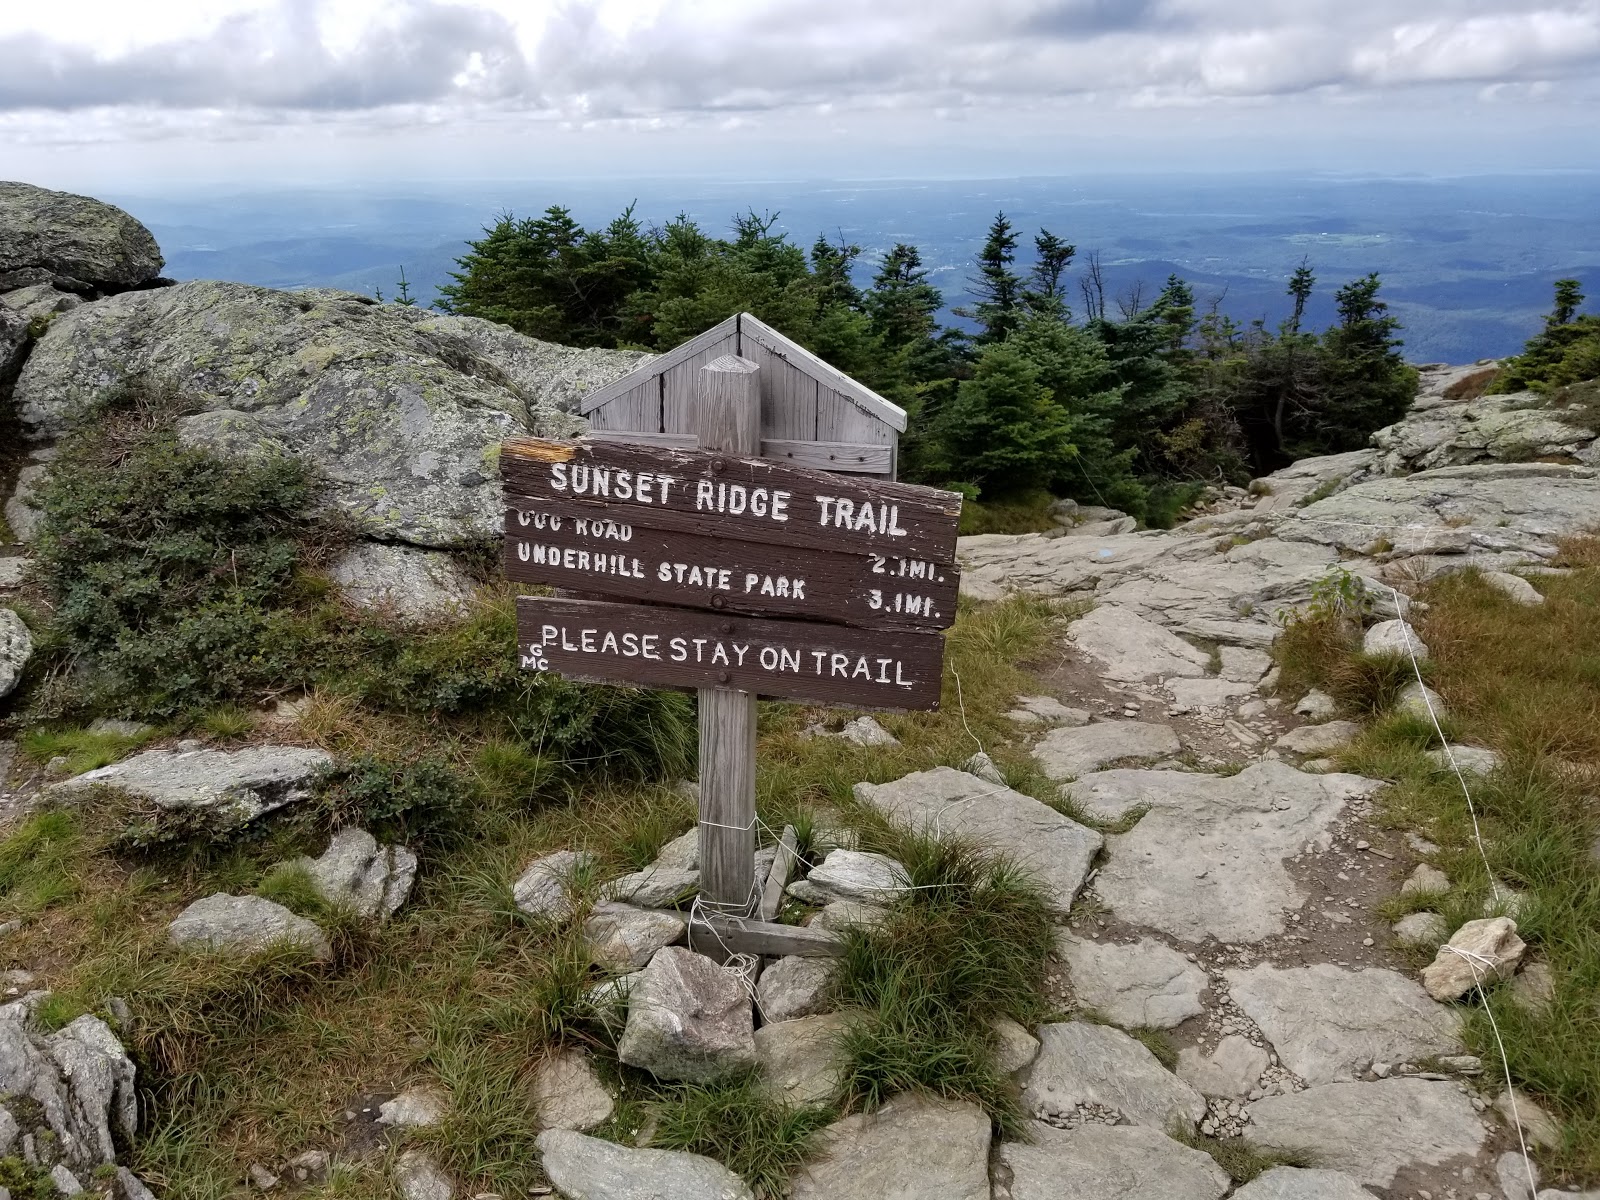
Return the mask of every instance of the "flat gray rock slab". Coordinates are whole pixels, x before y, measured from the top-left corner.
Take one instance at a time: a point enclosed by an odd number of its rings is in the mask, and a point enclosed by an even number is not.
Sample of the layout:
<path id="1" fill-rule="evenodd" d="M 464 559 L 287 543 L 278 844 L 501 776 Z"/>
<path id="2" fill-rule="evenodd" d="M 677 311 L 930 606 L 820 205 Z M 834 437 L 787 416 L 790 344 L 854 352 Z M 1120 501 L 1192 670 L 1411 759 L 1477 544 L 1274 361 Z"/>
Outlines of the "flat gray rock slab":
<path id="1" fill-rule="evenodd" d="M 603 887 L 603 894 L 613 899 L 645 908 L 657 908 L 668 907 L 697 892 L 700 884 L 700 872 L 696 869 L 681 869 L 654 865 L 609 882 Z"/>
<path id="2" fill-rule="evenodd" d="M 587 1053 L 575 1048 L 564 1048 L 549 1055 L 538 1067 L 534 1075 L 533 1097 L 541 1128 L 587 1131 L 609 1120 L 614 1110 L 614 1099 L 595 1071 Z"/>
<path id="3" fill-rule="evenodd" d="M 1009 1200 L 1219 1200 L 1230 1186 L 1230 1178 L 1207 1153 L 1184 1146 L 1158 1130 L 1144 1127 L 1088 1124 L 1068 1132 L 1036 1121 L 1030 1128 L 1031 1142 L 1003 1143 L 998 1150 L 1000 1172 L 1011 1176 Z"/>
<path id="4" fill-rule="evenodd" d="M 1280 1166 L 1269 1170 L 1234 1192 L 1232 1200 L 1374 1200 L 1373 1193 L 1365 1189 L 1352 1177 L 1337 1171 Z"/>
<path id="5" fill-rule="evenodd" d="M 1275 743 L 1276 748 L 1303 755 L 1320 756 L 1347 745 L 1361 733 L 1361 726 L 1353 721 L 1335 720 L 1320 724 L 1301 726 L 1282 735 Z"/>
<path id="6" fill-rule="evenodd" d="M 1326 962 L 1310 966 L 1283 969 L 1267 964 L 1224 972 L 1231 996 L 1273 1044 L 1282 1063 L 1312 1085 L 1356 1078 L 1374 1061 L 1392 1063 L 1463 1052 L 1458 1014 L 1432 1000 L 1415 981 L 1391 970 L 1376 968 L 1352 970 Z"/>
<path id="7" fill-rule="evenodd" d="M 190 904 L 169 925 L 169 940 L 177 946 L 238 955 L 258 953 L 278 945 L 291 945 L 302 949 L 315 959 L 324 960 L 332 957 L 331 944 L 317 925 L 274 902 L 257 896 L 237 896 L 219 893 Z"/>
<path id="8" fill-rule="evenodd" d="M 310 876 L 324 900 L 337 907 L 346 908 L 365 918 L 386 919 L 394 914 L 407 899 L 414 884 L 418 868 L 418 857 L 405 846 L 380 846 L 369 832 L 355 828 L 339 831 L 321 857 L 298 859 L 297 864 Z"/>
<path id="9" fill-rule="evenodd" d="M 753 1200 L 753 1195 L 742 1179 L 712 1159 L 683 1152 L 630 1148 L 568 1130 L 547 1130 L 539 1135 L 536 1143 L 546 1175 L 563 1196 L 571 1200 Z"/>
<path id="10" fill-rule="evenodd" d="M 1346 1172 L 1367 1187 L 1387 1188 L 1401 1169 L 1412 1165 L 1435 1166 L 1479 1154 L 1489 1135 L 1465 1093 L 1453 1082 L 1391 1077 L 1373 1082 L 1330 1083 L 1292 1094 L 1269 1097 L 1248 1106 L 1252 1142 L 1271 1149 L 1311 1152 L 1320 1166 Z"/>
<path id="11" fill-rule="evenodd" d="M 584 924 L 584 936 L 595 961 L 618 970 L 636 971 L 645 967 L 659 950 L 682 935 L 686 927 L 686 918 L 674 912 L 642 909 L 615 902 L 603 901 L 596 904 Z"/>
<path id="12" fill-rule="evenodd" d="M 784 1022 L 824 1012 L 830 1007 L 830 990 L 838 970 L 838 962 L 835 958 L 791 955 L 779 958 L 762 972 L 757 985 L 756 1002 L 763 1021 L 770 1023 Z"/>
<path id="13" fill-rule="evenodd" d="M 988 1166 L 991 1129 L 989 1117 L 975 1105 L 906 1093 L 892 1099 L 874 1112 L 850 1116 L 828 1127 L 819 1135 L 817 1153 L 794 1176 L 791 1200 L 991 1200 Z"/>
<path id="14" fill-rule="evenodd" d="M 1030 796 L 945 766 L 880 785 L 862 783 L 855 786 L 854 797 L 899 827 L 964 839 L 1002 854 L 1030 874 L 1044 888 L 1053 906 L 1064 912 L 1071 907 L 1104 840 L 1101 834 L 1076 822 Z"/>
<path id="15" fill-rule="evenodd" d="M 1131 760 L 1148 761 L 1169 757 L 1181 752 L 1182 746 L 1178 735 L 1170 726 L 1142 721 L 1103 721 L 1076 728 L 1058 728 L 1045 735 L 1034 747 L 1033 755 L 1048 777 L 1058 780 L 1074 779 L 1115 762 Z"/>
<path id="16" fill-rule="evenodd" d="M 1129 608 L 1105 603 L 1070 625 L 1068 637 L 1079 650 L 1097 663 L 1106 678 L 1122 682 L 1138 682 L 1150 679 L 1207 675 L 1211 656 Z"/>
<path id="17" fill-rule="evenodd" d="M 1092 717 L 1088 710 L 1069 707 L 1054 697 L 1045 695 L 1017 697 L 1016 707 L 1006 714 L 1007 718 L 1022 725 L 1058 725 L 1079 726 L 1088 724 Z"/>
<path id="18" fill-rule="evenodd" d="M 1183 955 L 1152 938 L 1124 944 L 1095 942 L 1063 932 L 1057 938 L 1058 953 L 1069 965 L 1073 989 L 1079 1004 L 1121 1027 L 1171 1028 L 1204 1011 L 1199 995 L 1209 985 L 1205 973 Z"/>
<path id="19" fill-rule="evenodd" d="M 839 1040 L 853 1019 L 849 1013 L 826 1013 L 764 1025 L 754 1033 L 755 1049 L 764 1085 L 776 1100 L 797 1107 L 830 1104 L 839 1098 L 844 1086 L 844 1062 Z"/>
<path id="20" fill-rule="evenodd" d="M 1096 891 L 1120 919 L 1193 942 L 1212 936 L 1224 942 L 1253 941 L 1284 932 L 1287 911 L 1299 909 L 1307 898 L 1284 867 L 1284 860 L 1312 845 L 1325 849 L 1331 844 L 1331 826 L 1351 798 L 1373 794 L 1382 783 L 1349 774 L 1307 774 L 1280 762 L 1261 761 L 1230 777 L 1171 771 L 1135 770 L 1101 772 L 1089 782 L 1095 805 L 1127 811 L 1145 805 L 1150 809 L 1129 832 L 1107 836 L 1107 858 L 1096 881 Z"/>
<path id="21" fill-rule="evenodd" d="M 169 810 L 206 810 L 221 823 L 240 824 L 310 796 L 318 777 L 333 766 L 333 757 L 320 750 L 295 746 L 258 746 L 235 751 L 166 749 L 145 751 L 123 761 L 85 773 L 53 787 L 51 792 L 72 794 L 99 786 L 116 788 Z"/>
<path id="22" fill-rule="evenodd" d="M 452 1181 L 427 1152 L 419 1149 L 412 1149 L 401 1154 L 394 1167 L 394 1180 L 402 1200 L 452 1200 L 456 1190 Z"/>
<path id="23" fill-rule="evenodd" d="M 555 920 L 570 916 L 574 909 L 572 888 L 575 875 L 593 865 L 594 859 L 584 851 L 562 850 L 541 857 L 533 861 L 513 885 L 513 899 L 517 908 L 528 915 Z"/>
<path id="24" fill-rule="evenodd" d="M 661 1079 L 705 1082 L 725 1076 L 756 1064 L 751 1002 L 741 982 L 704 956 L 684 948 L 671 946 L 658 950 L 629 992 L 627 1023 L 617 1049 L 619 1060 L 649 1071 Z"/>
<path id="25" fill-rule="evenodd" d="M 1198 1047 L 1186 1047 L 1180 1052 L 1175 1074 L 1205 1095 L 1234 1099 L 1244 1098 L 1255 1086 L 1270 1063 L 1269 1052 L 1240 1034 L 1231 1034 L 1221 1039 L 1211 1054 L 1203 1054 Z"/>
<path id="26" fill-rule="evenodd" d="M 883 854 L 835 848 L 829 852 L 822 863 L 808 873 L 807 882 L 830 898 L 882 903 L 901 898 L 909 881 L 903 866 Z"/>
<path id="27" fill-rule="evenodd" d="M 1205 1100 L 1200 1093 L 1165 1069 L 1144 1045 L 1117 1029 L 1082 1021 L 1046 1024 L 1037 1029 L 1041 1050 L 1024 1077 L 1023 1104 L 1028 1113 L 1037 1116 L 1072 1115 L 1080 1104 L 1094 1104 L 1119 1111 L 1129 1123 L 1165 1130 L 1176 1121 L 1192 1126 L 1206 1114 Z"/>

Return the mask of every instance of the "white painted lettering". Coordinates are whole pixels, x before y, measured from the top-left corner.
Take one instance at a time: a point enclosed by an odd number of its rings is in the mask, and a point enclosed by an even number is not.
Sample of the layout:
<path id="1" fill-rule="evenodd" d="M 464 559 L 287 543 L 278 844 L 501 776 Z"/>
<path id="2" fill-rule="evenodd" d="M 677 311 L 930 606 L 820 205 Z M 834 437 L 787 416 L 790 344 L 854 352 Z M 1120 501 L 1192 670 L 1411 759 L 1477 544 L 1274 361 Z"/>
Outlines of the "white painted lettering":
<path id="1" fill-rule="evenodd" d="M 566 463 L 559 462 L 551 465 L 550 478 L 550 483 L 552 490 L 560 492 L 568 489 L 568 472 Z"/>

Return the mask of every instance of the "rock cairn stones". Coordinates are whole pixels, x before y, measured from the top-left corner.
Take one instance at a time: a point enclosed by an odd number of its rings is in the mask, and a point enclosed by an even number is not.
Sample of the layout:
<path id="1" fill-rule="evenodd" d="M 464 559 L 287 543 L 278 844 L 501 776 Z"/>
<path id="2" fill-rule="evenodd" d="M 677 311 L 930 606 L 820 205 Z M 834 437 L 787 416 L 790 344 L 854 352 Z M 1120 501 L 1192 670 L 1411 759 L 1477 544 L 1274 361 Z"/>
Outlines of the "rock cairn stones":
<path id="1" fill-rule="evenodd" d="M 685 948 L 669 946 L 656 951 L 639 980 L 629 990 L 627 1023 L 617 1050 L 621 1062 L 645 1069 L 662 1079 L 706 1082 L 757 1064 L 750 999 L 740 980 L 725 972 L 707 958 Z"/>

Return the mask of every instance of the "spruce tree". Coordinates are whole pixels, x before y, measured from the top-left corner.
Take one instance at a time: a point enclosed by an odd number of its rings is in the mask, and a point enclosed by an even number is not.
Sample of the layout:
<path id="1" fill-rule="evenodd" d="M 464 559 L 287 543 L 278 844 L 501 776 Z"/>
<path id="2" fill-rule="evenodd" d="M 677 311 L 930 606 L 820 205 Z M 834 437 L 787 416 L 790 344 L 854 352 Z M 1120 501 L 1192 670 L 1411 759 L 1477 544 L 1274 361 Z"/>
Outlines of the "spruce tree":
<path id="1" fill-rule="evenodd" d="M 1001 211 L 991 224 L 984 246 L 978 258 L 979 275 L 969 282 L 977 302 L 968 309 L 957 309 L 958 314 L 978 321 L 982 328 L 975 340 L 979 346 L 1002 342 L 1016 329 L 1020 320 L 1021 278 L 1013 271 L 1018 237 L 1006 215 Z"/>

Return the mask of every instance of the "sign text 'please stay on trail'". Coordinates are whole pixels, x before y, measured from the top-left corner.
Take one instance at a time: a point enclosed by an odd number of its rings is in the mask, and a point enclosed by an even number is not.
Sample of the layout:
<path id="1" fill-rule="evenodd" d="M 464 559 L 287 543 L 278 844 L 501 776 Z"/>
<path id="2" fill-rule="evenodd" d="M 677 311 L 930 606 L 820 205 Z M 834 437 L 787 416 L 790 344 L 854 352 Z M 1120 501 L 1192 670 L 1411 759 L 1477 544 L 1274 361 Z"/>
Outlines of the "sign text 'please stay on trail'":
<path id="1" fill-rule="evenodd" d="M 768 696 L 866 708 L 935 709 L 940 701 L 943 638 L 937 633 L 901 629 L 865 629 L 798 621 L 753 619 L 677 609 L 549 597 L 518 597 L 519 663 L 524 670 L 553 671 L 569 679 L 654 686 L 733 689 Z"/>
<path id="2" fill-rule="evenodd" d="M 602 516 L 627 525 L 718 538 L 859 554 L 872 552 L 912 560 L 953 564 L 961 501 L 957 494 L 924 487 L 866 480 L 767 460 L 706 451 L 683 450 L 624 443 L 513 438 L 502 445 L 501 468 L 509 500 L 524 497 L 542 502 L 543 511 L 574 517 Z"/>

